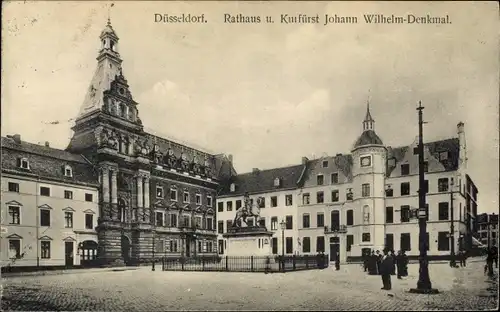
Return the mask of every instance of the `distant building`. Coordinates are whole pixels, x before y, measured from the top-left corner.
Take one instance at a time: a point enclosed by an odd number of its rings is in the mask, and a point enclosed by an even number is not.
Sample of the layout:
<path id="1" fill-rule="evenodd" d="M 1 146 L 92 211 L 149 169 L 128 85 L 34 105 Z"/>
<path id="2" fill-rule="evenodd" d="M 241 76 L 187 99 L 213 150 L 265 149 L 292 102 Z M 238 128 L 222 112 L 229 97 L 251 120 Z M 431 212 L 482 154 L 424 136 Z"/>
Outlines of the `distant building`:
<path id="1" fill-rule="evenodd" d="M 92 265 L 97 255 L 97 233 L 95 229 L 99 215 L 98 200 L 98 182 L 96 170 L 83 156 L 44 146 L 23 142 L 19 135 L 1 138 L 2 157 L 1 198 L 2 227 L 1 242 L 1 255 L 2 267 L 8 266 L 27 267 Z"/>
<path id="2" fill-rule="evenodd" d="M 385 145 L 375 131 L 375 122 L 368 107 L 361 134 L 354 144 L 350 154 L 339 154 L 335 156 L 303 161 L 303 165 L 292 167 L 297 171 L 306 170 L 290 184 L 290 194 L 294 189 L 297 199 L 291 207 L 273 208 L 261 210 L 262 215 L 275 217 L 278 221 L 292 215 L 299 230 L 292 235 L 298 235 L 297 253 L 313 254 L 324 250 L 333 261 L 338 252 L 342 262 L 349 256 L 360 257 L 363 250 L 381 250 L 386 247 L 396 250 L 405 250 L 408 255 L 419 255 L 419 234 L 418 219 L 413 215 L 418 207 L 418 156 L 416 152 L 417 140 L 408 146 L 394 148 Z M 452 211 L 455 223 L 454 242 L 456 251 L 472 245 L 472 235 L 475 230 L 475 217 L 477 213 L 477 188 L 466 173 L 467 163 L 464 123 L 459 123 L 457 127 L 457 137 L 424 144 L 428 215 L 428 250 L 431 255 L 448 255 L 451 248 L 450 230 Z M 275 196 L 279 191 L 269 183 L 278 176 L 277 171 L 285 168 L 259 171 L 270 174 L 258 181 L 256 172 L 236 176 L 232 181 L 234 190 L 246 191 L 249 177 L 259 187 L 254 187 L 255 196 L 269 193 L 266 197 Z M 218 221 L 234 218 L 234 213 L 218 210 Z M 219 200 L 232 200 L 236 197 L 226 188 L 220 195 Z"/>
<path id="3" fill-rule="evenodd" d="M 499 223 L 498 214 L 491 214 L 483 213 L 477 216 L 477 229 L 478 227 L 477 235 L 477 239 L 485 246 L 494 246 L 498 247 L 498 233 Z"/>

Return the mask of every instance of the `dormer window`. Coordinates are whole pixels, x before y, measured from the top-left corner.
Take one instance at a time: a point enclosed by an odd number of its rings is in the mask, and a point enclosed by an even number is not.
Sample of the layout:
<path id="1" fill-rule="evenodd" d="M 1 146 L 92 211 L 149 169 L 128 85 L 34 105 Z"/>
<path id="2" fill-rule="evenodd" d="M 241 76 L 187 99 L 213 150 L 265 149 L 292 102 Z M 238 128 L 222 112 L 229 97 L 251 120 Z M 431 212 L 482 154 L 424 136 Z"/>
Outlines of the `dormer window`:
<path id="1" fill-rule="evenodd" d="M 448 158 L 448 151 L 443 151 L 445 152 L 440 152 L 439 155 L 439 159 L 440 161 L 445 160 L 449 159 Z"/>
<path id="2" fill-rule="evenodd" d="M 30 169 L 29 162 L 27 158 L 19 158 L 18 160 L 18 164 L 17 164 L 19 168 L 20 168 L 28 170 Z"/>
<path id="3" fill-rule="evenodd" d="M 64 168 L 64 176 L 68 177 L 72 177 L 73 175 L 72 169 L 69 165 L 65 165 Z"/>
<path id="4" fill-rule="evenodd" d="M 322 167 L 325 168 L 329 167 L 328 166 L 328 160 L 324 160 L 322 163 Z"/>
<path id="5" fill-rule="evenodd" d="M 274 186 L 276 187 L 280 187 L 281 185 L 281 179 L 279 178 L 275 178 L 274 182 Z"/>
<path id="6" fill-rule="evenodd" d="M 230 192 L 235 192 L 236 188 L 236 187 L 235 183 L 231 183 L 230 188 Z"/>
<path id="7" fill-rule="evenodd" d="M 388 160 L 388 166 L 390 167 L 394 167 L 396 165 L 396 161 L 395 158 L 392 158 Z"/>

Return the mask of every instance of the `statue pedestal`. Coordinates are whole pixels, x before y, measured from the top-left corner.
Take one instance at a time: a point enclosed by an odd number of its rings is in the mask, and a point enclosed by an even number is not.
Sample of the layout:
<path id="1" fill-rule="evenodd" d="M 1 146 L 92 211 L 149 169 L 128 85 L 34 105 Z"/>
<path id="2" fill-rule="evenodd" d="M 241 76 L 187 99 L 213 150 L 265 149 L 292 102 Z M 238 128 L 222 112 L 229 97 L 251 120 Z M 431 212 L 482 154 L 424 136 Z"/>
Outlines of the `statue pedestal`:
<path id="1" fill-rule="evenodd" d="M 230 256 L 272 256 L 271 239 L 273 232 L 267 231 L 266 227 L 252 226 L 250 227 L 242 227 L 230 228 L 228 232 L 222 235 L 227 241 L 227 247 L 226 245 L 225 255 Z"/>

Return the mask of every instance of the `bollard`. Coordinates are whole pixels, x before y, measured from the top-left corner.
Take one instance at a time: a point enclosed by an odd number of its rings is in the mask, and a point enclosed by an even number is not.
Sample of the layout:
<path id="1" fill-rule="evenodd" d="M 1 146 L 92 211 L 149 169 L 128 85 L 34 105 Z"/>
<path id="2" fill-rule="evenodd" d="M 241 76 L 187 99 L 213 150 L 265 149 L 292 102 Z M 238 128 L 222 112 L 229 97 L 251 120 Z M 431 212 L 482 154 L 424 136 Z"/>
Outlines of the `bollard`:
<path id="1" fill-rule="evenodd" d="M 228 264 L 228 256 L 226 256 L 226 271 L 229 271 Z"/>
<path id="2" fill-rule="evenodd" d="M 292 257 L 292 263 L 293 269 L 295 272 L 296 268 L 296 256 L 295 253 Z"/>
<path id="3" fill-rule="evenodd" d="M 255 271 L 254 270 L 254 260 L 253 262 L 254 258 L 253 256 L 250 257 L 251 259 L 250 258 L 251 262 L 251 272 Z"/>
<path id="4" fill-rule="evenodd" d="M 309 267 L 309 263 L 308 259 L 309 261 L 308 255 L 305 255 L 306 265 L 306 269 L 310 268 Z"/>

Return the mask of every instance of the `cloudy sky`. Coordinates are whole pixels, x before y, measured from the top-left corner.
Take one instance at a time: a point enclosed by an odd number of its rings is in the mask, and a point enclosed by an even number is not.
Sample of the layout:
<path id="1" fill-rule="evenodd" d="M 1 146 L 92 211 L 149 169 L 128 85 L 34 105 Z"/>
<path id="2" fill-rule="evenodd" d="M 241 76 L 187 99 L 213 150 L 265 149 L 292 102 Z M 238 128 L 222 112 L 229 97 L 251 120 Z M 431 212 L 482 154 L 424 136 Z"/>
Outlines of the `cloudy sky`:
<path id="1" fill-rule="evenodd" d="M 217 153 L 233 154 L 236 170 L 241 173 L 256 167 L 263 169 L 299 163 L 302 155 L 310 158 L 349 152 L 361 129 L 368 98 L 378 133 L 388 146 L 410 145 L 417 134 L 417 104 L 420 99 L 425 107 L 425 142 L 456 136 L 456 123 L 465 122 L 470 174 L 478 186 L 481 211 L 498 211 L 498 134 L 499 72 L 498 13 L 494 2 L 417 3 L 323 2 L 220 3 L 130 2 L 116 2 L 111 11 L 111 22 L 120 39 L 119 50 L 124 61 L 123 67 L 134 97 L 139 103 L 140 115 L 148 131 Z M 2 135 L 20 133 L 24 140 L 35 142 L 50 141 L 51 146 L 65 148 L 71 135 L 72 118 L 78 113 L 96 66 L 96 58 L 100 43 L 98 37 L 106 22 L 110 2 L 21 2 L 2 3 Z M 449 15 L 452 25 L 370 25 L 363 22 L 363 14 L 409 15 Z M 359 24 L 307 24 L 285 25 L 278 23 L 281 13 L 315 15 L 334 14 L 358 17 Z M 154 13 L 169 14 L 205 14 L 206 24 L 168 24 L 154 22 Z M 223 22 L 225 13 L 234 14 L 273 16 L 275 24 L 228 24 Z"/>

